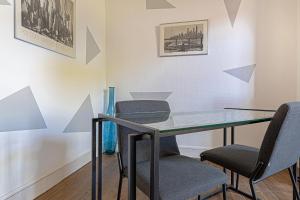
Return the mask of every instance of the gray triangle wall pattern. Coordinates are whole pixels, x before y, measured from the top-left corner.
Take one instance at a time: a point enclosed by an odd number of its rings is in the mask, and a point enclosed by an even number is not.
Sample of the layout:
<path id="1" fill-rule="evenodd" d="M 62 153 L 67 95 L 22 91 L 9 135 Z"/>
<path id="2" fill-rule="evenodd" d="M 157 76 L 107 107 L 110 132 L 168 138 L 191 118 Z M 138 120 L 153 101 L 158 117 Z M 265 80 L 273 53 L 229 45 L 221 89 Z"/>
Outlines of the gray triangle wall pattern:
<path id="1" fill-rule="evenodd" d="M 165 100 L 173 93 L 171 92 L 130 92 L 130 94 L 134 100 Z"/>
<path id="2" fill-rule="evenodd" d="M 89 95 L 82 104 L 76 113 L 63 132 L 65 133 L 84 132 L 89 132 L 91 131 L 91 127 L 92 119 L 94 116 L 90 95 Z"/>
<path id="3" fill-rule="evenodd" d="M 235 21 L 241 4 L 242 0 L 224 0 L 225 5 L 227 12 L 229 18 L 232 26 L 234 26 Z"/>
<path id="4" fill-rule="evenodd" d="M 43 117 L 30 87 L 25 87 L 27 88 L 22 89 L 15 93 L 1 100 L 0 101 L 0 132 L 19 131 L 23 130 L 46 129 L 47 127 Z"/>
<path id="5" fill-rule="evenodd" d="M 90 63 L 101 51 L 97 43 L 89 29 L 87 27 L 86 34 L 86 64 Z"/>
<path id="6" fill-rule="evenodd" d="M 252 76 L 256 66 L 255 64 L 253 65 L 252 65 L 236 68 L 223 71 L 228 74 L 245 82 L 248 83 L 250 82 Z"/>
<path id="7" fill-rule="evenodd" d="M 146 8 L 149 9 L 167 9 L 174 8 L 176 7 L 171 4 L 166 0 L 146 0 Z"/>

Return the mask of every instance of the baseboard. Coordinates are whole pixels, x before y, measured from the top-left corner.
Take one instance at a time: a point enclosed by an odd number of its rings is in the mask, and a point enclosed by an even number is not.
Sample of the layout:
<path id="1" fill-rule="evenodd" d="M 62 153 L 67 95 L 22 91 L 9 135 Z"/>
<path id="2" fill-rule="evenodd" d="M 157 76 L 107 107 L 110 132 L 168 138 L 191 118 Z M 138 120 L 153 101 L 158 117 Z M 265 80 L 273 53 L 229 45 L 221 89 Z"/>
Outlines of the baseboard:
<path id="1" fill-rule="evenodd" d="M 195 146 L 179 145 L 179 149 L 181 154 L 186 156 L 195 158 L 199 158 L 201 153 L 204 151 L 208 150 L 209 148 L 207 147 Z"/>
<path id="2" fill-rule="evenodd" d="M 73 161 L 58 169 L 52 173 L 44 176 L 37 180 L 27 184 L 19 188 L 18 188 L 11 192 L 0 196 L 0 200 L 31 200 L 37 197 L 51 188 L 70 175 L 76 171 L 89 162 L 90 162 L 91 158 L 91 153 L 87 152 L 78 157 L 77 159 Z"/>

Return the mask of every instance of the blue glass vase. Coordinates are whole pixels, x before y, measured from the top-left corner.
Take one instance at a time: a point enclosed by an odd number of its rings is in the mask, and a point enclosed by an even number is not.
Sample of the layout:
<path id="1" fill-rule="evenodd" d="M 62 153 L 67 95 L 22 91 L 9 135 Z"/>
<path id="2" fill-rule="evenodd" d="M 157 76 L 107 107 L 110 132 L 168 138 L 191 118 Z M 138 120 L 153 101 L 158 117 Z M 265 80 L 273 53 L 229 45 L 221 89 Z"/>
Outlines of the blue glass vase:
<path id="1" fill-rule="evenodd" d="M 111 155 L 115 153 L 116 146 L 117 144 L 116 125 L 115 123 L 107 121 L 109 122 L 103 122 L 103 153 L 106 154 Z M 113 116 L 115 113 L 115 88 L 113 87 L 109 87 L 109 91 L 108 108 L 107 107 L 106 115 Z"/>

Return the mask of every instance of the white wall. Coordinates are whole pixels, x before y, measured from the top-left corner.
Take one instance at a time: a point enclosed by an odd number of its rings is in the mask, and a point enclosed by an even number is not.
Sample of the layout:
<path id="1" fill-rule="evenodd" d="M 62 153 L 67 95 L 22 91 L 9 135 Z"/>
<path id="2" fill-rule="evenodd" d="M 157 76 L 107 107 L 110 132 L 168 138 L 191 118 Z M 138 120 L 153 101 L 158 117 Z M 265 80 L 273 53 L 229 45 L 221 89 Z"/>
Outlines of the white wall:
<path id="1" fill-rule="evenodd" d="M 299 81 L 297 65 L 297 41 L 298 37 L 297 30 L 297 0 L 261 0 L 257 2 L 257 50 L 256 48 L 257 65 L 255 81 L 255 107 L 260 108 L 275 109 L 283 103 L 297 100 L 297 81 Z M 265 123 L 265 127 L 261 127 L 253 126 L 253 129 L 243 135 L 245 140 L 259 143 L 262 140 L 263 134 L 267 126 Z"/>
<path id="2" fill-rule="evenodd" d="M 102 112 L 103 90 L 106 86 L 106 68 L 105 13 L 105 0 L 77 0 L 77 58 L 73 59 L 32 45 L 18 40 L 14 39 L 14 11 L 13 6 L 0 6 L 0 22 L 1 26 L 0 41 L 0 57 L 1 61 L 0 72 L 0 100 L 25 87 L 30 86 L 46 122 L 48 129 L 42 130 L 8 132 L 0 133 L 0 200 L 12 196 L 12 199 L 31 199 L 62 179 L 66 175 L 77 169 L 90 160 L 90 133 L 61 133 L 65 128 L 87 96 L 91 95 L 94 113 Z M 87 25 L 93 34 L 102 51 L 89 65 L 85 65 L 85 42 Z M 27 186 L 31 186 L 29 191 L 23 192 Z"/>
<path id="3" fill-rule="evenodd" d="M 173 91 L 172 96 L 168 99 L 174 112 L 175 111 L 207 110 L 229 106 L 242 107 L 251 107 L 254 95 L 254 76 L 249 84 L 241 81 L 223 72 L 223 70 L 255 64 L 256 60 L 256 1 L 243 1 L 234 28 L 232 28 L 223 0 L 192 0 L 188 1 L 176 0 L 170 1 L 177 9 L 157 10 L 145 10 L 145 1 L 137 0 L 109 0 L 107 4 L 107 35 L 108 85 L 116 85 L 118 100 L 131 99 L 129 92 L 134 91 L 140 92 L 149 91 Z M 158 57 L 158 26 L 163 23 L 209 19 L 209 55 L 177 57 Z M 207 148 L 221 144 L 221 137 L 200 136 L 196 134 L 182 137 L 178 140 L 179 144 L 188 148 Z"/>
<path id="4" fill-rule="evenodd" d="M 282 102 L 295 101 L 297 94 L 297 41 L 298 37 L 297 30 L 297 0 L 287 0 L 283 1 L 279 0 L 264 0 L 258 2 L 258 14 L 259 18 L 257 26 L 257 63 L 258 65 L 256 73 L 255 92 L 255 102 L 258 107 L 271 108 L 277 108 Z"/>
<path id="5" fill-rule="evenodd" d="M 300 12 L 298 8 L 299 1 L 295 0 L 288 0 L 284 1 L 278 0 L 261 0 L 257 2 L 256 16 L 257 14 L 256 41 L 256 62 L 257 66 L 256 71 L 254 91 L 254 107 L 268 109 L 277 109 L 283 102 L 297 101 L 297 90 L 299 94 L 299 83 L 300 80 L 299 69 L 300 58 L 297 52 L 298 31 L 300 27 L 299 21 L 300 18 L 296 19 Z M 268 123 L 265 123 L 259 126 L 253 124 L 238 135 L 240 141 L 253 146 L 259 146 L 263 138 Z"/>

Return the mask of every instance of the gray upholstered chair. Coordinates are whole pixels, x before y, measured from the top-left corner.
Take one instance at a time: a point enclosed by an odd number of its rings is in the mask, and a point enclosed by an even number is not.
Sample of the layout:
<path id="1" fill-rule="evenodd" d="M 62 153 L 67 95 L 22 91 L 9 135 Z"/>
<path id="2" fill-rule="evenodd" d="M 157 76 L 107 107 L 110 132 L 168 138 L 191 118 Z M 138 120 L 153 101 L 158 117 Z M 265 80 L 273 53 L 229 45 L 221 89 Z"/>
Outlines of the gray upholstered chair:
<path id="1" fill-rule="evenodd" d="M 200 194 L 208 191 L 219 185 L 223 185 L 223 195 L 226 200 L 226 176 L 222 171 L 204 164 L 194 159 L 180 155 L 175 136 L 161 138 L 160 145 L 160 165 L 159 194 L 161 200 L 182 200 L 197 196 L 200 200 Z M 168 119 L 170 113 L 170 109 L 168 103 L 164 101 L 141 100 L 139 101 L 125 101 L 116 103 L 116 111 L 121 117 L 123 112 L 124 116 L 120 118 L 139 123 L 151 123 L 160 122 Z M 150 192 L 150 164 L 149 160 L 150 156 L 150 141 L 148 140 L 137 141 L 137 161 L 136 176 L 137 187 L 148 196 Z M 127 176 L 127 167 L 128 135 L 134 133 L 134 131 L 124 127 L 118 126 L 118 135 L 119 151 L 118 156 L 120 175 L 118 195 L 118 199 L 120 199 L 123 178 Z M 126 118 L 126 113 L 142 113 L 156 112 L 158 113 L 147 117 Z"/>
<path id="2" fill-rule="evenodd" d="M 300 154 L 300 102 L 292 103 L 283 104 L 277 111 L 267 130 L 260 149 L 250 147 L 241 145 L 231 145 L 206 151 L 201 154 L 201 160 L 206 160 L 222 166 L 227 169 L 231 170 L 237 174 L 236 184 L 235 188 L 230 188 L 247 197 L 255 200 L 257 199 L 253 184 L 271 176 L 288 168 L 294 190 L 297 191 L 296 184 L 294 175 L 292 172 L 299 158 Z M 250 187 L 252 195 L 246 194 L 238 189 L 238 183 L 239 175 L 249 178 Z M 296 192 L 296 196 L 299 200 L 299 194 Z"/>

